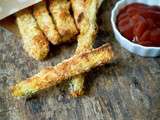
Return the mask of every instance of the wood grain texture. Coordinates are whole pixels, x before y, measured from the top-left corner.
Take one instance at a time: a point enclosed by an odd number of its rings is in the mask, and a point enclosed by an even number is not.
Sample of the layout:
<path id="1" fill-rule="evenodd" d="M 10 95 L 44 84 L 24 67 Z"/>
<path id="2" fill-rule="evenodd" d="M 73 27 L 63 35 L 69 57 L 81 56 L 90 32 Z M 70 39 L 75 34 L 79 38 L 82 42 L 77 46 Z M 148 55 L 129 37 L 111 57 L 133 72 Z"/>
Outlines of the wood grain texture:
<path id="1" fill-rule="evenodd" d="M 108 41 L 113 44 L 116 54 L 117 58 L 112 64 L 96 69 L 92 71 L 87 75 L 86 86 L 87 93 L 85 96 L 75 99 L 70 97 L 66 94 L 65 87 L 61 85 L 51 88 L 36 95 L 31 98 L 25 99 L 19 99 L 14 98 L 9 94 L 8 87 L 23 79 L 24 79 L 36 73 L 45 66 L 54 65 L 60 62 L 66 58 L 68 58 L 74 54 L 76 47 L 76 43 L 55 47 L 51 46 L 51 51 L 48 57 L 48 59 L 43 62 L 38 62 L 29 57 L 22 49 L 22 45 L 19 38 L 15 37 L 15 35 L 6 30 L 0 28 L 0 120 L 159 120 L 160 118 L 160 58 L 144 58 L 134 55 L 130 53 L 126 50 L 120 47 L 120 45 L 115 41 L 111 32 L 111 28 L 109 22 L 109 18 L 105 16 L 109 16 L 109 12 L 114 1 L 108 3 L 105 1 L 98 18 L 104 18 L 97 21 L 100 23 L 100 31 L 98 35 L 96 40 L 95 47 L 97 47 L 104 43 Z"/>

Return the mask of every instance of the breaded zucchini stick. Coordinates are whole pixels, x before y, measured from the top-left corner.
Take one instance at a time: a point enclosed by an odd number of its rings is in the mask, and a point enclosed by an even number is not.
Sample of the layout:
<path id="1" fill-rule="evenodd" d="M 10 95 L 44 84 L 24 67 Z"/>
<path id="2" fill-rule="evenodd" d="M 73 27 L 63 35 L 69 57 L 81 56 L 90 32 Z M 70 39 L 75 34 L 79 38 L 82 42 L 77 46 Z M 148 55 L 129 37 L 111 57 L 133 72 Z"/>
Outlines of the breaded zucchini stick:
<path id="1" fill-rule="evenodd" d="M 62 38 L 62 42 L 65 42 L 71 40 L 71 38 L 75 36 L 78 32 L 76 26 L 74 22 L 74 20 L 71 15 L 69 10 L 70 8 L 70 2 L 69 2 L 66 0 L 49 0 L 50 2 L 49 8 L 55 22 L 57 27 L 58 31 L 60 34 Z"/>
<path id="2" fill-rule="evenodd" d="M 74 14 L 74 17 L 76 21 L 76 23 L 80 31 L 80 35 L 78 37 L 78 44 L 77 48 L 76 53 L 77 54 L 84 52 L 87 50 L 91 50 L 94 43 L 97 31 L 96 17 L 97 11 L 99 5 L 98 0 L 88 0 L 84 1 L 78 0 L 71 0 L 73 10 Z M 85 75 L 79 75 L 74 77 L 73 77 L 70 83 L 70 93 L 71 95 L 76 97 L 82 95 L 83 95 L 84 91 L 83 91 Z"/>
<path id="3" fill-rule="evenodd" d="M 49 44 L 42 32 L 38 26 L 33 16 L 32 15 L 31 10 L 29 9 L 25 9 L 21 11 L 16 14 L 16 20 L 21 36 L 22 36 L 23 46 L 26 52 L 32 57 L 37 60 L 41 60 L 45 58 L 47 55 L 49 51 Z"/>
<path id="4" fill-rule="evenodd" d="M 69 59 L 64 61 L 53 67 L 49 67 L 42 70 L 37 74 L 30 78 L 15 85 L 16 86 L 11 87 L 11 91 L 13 96 L 26 96 L 31 95 L 41 90 L 54 86 L 71 77 L 82 73 L 87 72 L 93 68 L 102 65 L 111 61 L 113 56 L 113 52 L 111 46 L 107 44 L 99 48 L 77 55 L 75 55 Z"/>
<path id="5" fill-rule="evenodd" d="M 48 9 L 47 11 L 46 1 L 43 1 L 39 3 L 35 5 L 34 4 L 33 10 L 33 14 L 37 21 L 37 22 L 41 29 L 44 33 L 50 42 L 55 45 L 55 44 L 59 44 L 59 42 L 61 42 L 59 33 L 58 32 L 56 29 L 56 27 L 53 21 L 52 20 L 51 16 L 49 14 Z"/>

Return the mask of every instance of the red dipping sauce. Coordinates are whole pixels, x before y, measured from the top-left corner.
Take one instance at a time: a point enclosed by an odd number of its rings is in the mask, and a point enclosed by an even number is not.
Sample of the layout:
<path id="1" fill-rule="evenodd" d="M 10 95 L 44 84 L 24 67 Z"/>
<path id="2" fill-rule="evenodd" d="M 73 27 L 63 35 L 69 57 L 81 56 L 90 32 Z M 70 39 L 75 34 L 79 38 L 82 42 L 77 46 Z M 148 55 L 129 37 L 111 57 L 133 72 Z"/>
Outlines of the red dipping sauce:
<path id="1" fill-rule="evenodd" d="M 150 6 L 142 4 L 137 3 L 133 3 L 128 5 L 120 11 L 120 12 L 117 18 L 117 24 L 118 28 L 122 35 L 131 41 L 139 44 L 145 46 L 151 46 L 160 47 L 160 7 L 156 6 Z"/>

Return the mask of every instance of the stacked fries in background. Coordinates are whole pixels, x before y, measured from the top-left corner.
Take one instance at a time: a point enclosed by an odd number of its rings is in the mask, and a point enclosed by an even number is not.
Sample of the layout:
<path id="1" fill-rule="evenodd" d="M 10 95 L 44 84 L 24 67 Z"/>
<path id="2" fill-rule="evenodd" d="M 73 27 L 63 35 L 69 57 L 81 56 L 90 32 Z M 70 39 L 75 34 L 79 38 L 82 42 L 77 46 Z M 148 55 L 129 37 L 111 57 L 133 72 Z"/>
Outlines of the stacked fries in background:
<path id="1" fill-rule="evenodd" d="M 22 37 L 24 49 L 29 55 L 37 60 L 43 60 L 47 55 L 49 51 L 48 45 L 48 41 L 49 41 L 54 45 L 69 41 L 78 33 L 78 31 L 74 22 L 74 20 L 70 13 L 70 5 L 68 1 L 66 0 L 49 0 L 49 9 L 48 11 L 46 1 L 43 1 L 33 6 L 33 10 L 32 8 L 28 8 L 24 10 L 23 10 L 16 14 L 16 19 L 19 30 Z M 49 13 L 53 14 L 52 15 L 51 17 Z"/>
<path id="2" fill-rule="evenodd" d="M 65 42 L 67 41 L 72 39 L 71 38 L 75 36 L 78 32 L 76 26 L 74 22 L 74 20 L 70 13 L 70 10 L 69 12 L 71 5 L 70 7 L 70 2 L 67 1 L 69 0 L 48 0 L 50 1 L 50 5 L 49 8 L 55 22 L 57 27 L 58 32 L 59 32 L 62 37 L 62 40 L 60 41 Z"/>
<path id="3" fill-rule="evenodd" d="M 54 44 L 54 45 L 59 43 L 61 38 L 60 39 L 60 35 L 56 29 L 56 25 L 55 24 L 52 20 L 52 18 L 49 14 L 49 11 L 47 10 L 47 6 L 45 2 L 41 2 L 39 3 L 35 5 L 34 4 L 33 10 L 33 14 L 36 19 L 38 24 L 43 32 L 51 43 Z"/>
<path id="4" fill-rule="evenodd" d="M 47 55 L 49 51 L 49 41 L 54 45 L 69 41 L 76 35 L 80 33 L 77 38 L 78 43 L 76 52 L 74 56 L 67 60 L 65 60 L 55 66 L 42 69 L 39 73 L 31 77 L 26 80 L 19 83 L 12 87 L 11 86 L 11 91 L 14 96 L 26 96 L 34 94 L 49 87 L 54 86 L 58 84 L 67 79 L 72 78 L 70 84 L 70 94 L 73 96 L 78 96 L 83 95 L 83 86 L 85 77 L 84 73 L 98 66 L 108 63 L 112 60 L 113 56 L 113 52 L 111 47 L 109 44 L 105 44 L 104 46 L 94 49 L 92 47 L 94 43 L 97 32 L 96 15 L 99 8 L 103 0 L 71 0 L 72 10 L 74 15 L 72 16 L 70 12 L 70 8 L 71 8 L 69 0 L 49 0 L 49 8 L 47 8 L 46 0 L 35 5 L 31 8 L 26 9 L 16 14 L 16 20 L 23 40 L 24 48 L 29 55 L 34 58 L 38 60 L 44 59 Z"/>

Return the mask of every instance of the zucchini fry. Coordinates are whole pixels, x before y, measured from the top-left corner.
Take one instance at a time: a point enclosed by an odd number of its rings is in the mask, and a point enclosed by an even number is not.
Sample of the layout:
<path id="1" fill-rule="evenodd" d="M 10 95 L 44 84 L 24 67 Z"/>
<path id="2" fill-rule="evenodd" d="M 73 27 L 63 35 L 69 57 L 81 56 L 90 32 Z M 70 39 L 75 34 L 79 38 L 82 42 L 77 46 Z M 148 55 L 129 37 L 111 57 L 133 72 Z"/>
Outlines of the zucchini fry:
<path id="1" fill-rule="evenodd" d="M 51 43 L 55 45 L 56 44 L 58 44 L 61 40 L 59 39 L 61 39 L 59 34 L 57 30 L 56 31 L 56 27 L 52 20 L 51 16 L 49 14 L 48 9 L 47 11 L 46 1 L 43 1 L 39 3 L 35 5 L 34 4 L 33 10 L 33 14 L 36 19 L 39 26 L 46 36 Z"/>
<path id="2" fill-rule="evenodd" d="M 70 2 L 69 2 L 66 0 L 48 0 L 50 1 L 50 5 L 49 8 L 55 22 L 57 27 L 57 29 L 62 38 L 62 42 L 65 42 L 71 40 L 71 38 L 75 36 L 78 32 L 78 31 L 74 22 L 74 20 L 71 15 L 69 10 L 70 8 Z"/>
<path id="3" fill-rule="evenodd" d="M 21 11 L 16 14 L 16 20 L 20 33 L 22 37 L 23 45 L 23 47 L 25 50 L 29 55 L 30 56 L 37 60 L 41 60 L 45 58 L 47 55 L 49 51 L 49 44 L 42 32 L 39 28 L 33 16 L 32 15 L 31 10 L 29 9 L 25 9 Z"/>
<path id="4" fill-rule="evenodd" d="M 113 56 L 113 52 L 111 46 L 108 44 L 105 45 L 99 48 L 77 55 L 75 55 L 69 59 L 64 61 L 53 67 L 49 67 L 41 70 L 39 73 L 28 79 L 19 83 L 12 87 L 11 86 L 11 91 L 13 96 L 26 96 L 31 95 L 38 92 L 38 91 L 43 90 L 52 86 L 54 86 L 62 82 L 63 81 L 68 79 L 73 76 L 86 72 L 90 71 L 91 69 L 109 62 L 112 60 Z"/>
<path id="5" fill-rule="evenodd" d="M 80 31 L 80 35 L 78 37 L 78 45 L 76 50 L 76 54 L 78 54 L 86 51 L 92 49 L 92 47 L 94 43 L 97 31 L 96 16 L 98 8 L 99 2 L 98 0 L 88 0 L 84 1 L 78 0 L 71 0 L 73 11 L 74 13 L 74 17 L 76 21 L 76 23 Z M 75 97 L 82 95 L 83 95 L 84 91 L 83 91 L 85 75 L 82 74 L 74 77 L 73 77 L 70 83 L 70 87 L 69 90 L 71 95 Z"/>

